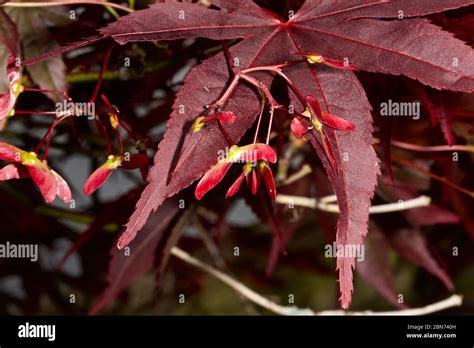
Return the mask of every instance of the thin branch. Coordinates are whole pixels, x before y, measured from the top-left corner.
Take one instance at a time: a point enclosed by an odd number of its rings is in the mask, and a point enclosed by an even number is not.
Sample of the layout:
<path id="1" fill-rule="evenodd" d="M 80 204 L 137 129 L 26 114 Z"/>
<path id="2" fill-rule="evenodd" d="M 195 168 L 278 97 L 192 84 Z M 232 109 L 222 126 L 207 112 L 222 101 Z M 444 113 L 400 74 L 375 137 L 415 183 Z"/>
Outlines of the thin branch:
<path id="1" fill-rule="evenodd" d="M 282 182 L 282 185 L 288 185 L 293 183 L 301 179 L 307 175 L 313 172 L 312 171 L 311 167 L 307 164 L 304 164 L 299 171 L 295 173 L 287 178 Z"/>
<path id="2" fill-rule="evenodd" d="M 197 228 L 200 236 L 208 252 L 212 258 L 214 264 L 218 269 L 231 275 L 233 274 L 228 267 L 226 262 L 221 254 L 219 249 L 202 224 L 196 215 L 194 219 L 194 224 Z M 257 312 L 253 305 L 244 295 L 238 294 L 238 295 L 242 302 L 242 304 L 247 313 L 253 315 L 257 314 Z"/>
<path id="3" fill-rule="evenodd" d="M 222 272 L 212 267 L 193 257 L 186 252 L 178 248 L 175 247 L 171 249 L 171 254 L 185 262 L 196 267 L 205 272 L 215 277 L 233 289 L 237 292 L 256 304 L 267 309 L 272 312 L 282 315 L 314 315 L 313 311 L 309 309 L 300 309 L 296 307 L 287 307 L 279 305 L 271 301 L 252 290 L 237 280 Z"/>
<path id="4" fill-rule="evenodd" d="M 444 300 L 423 307 L 401 310 L 380 312 L 368 311 L 355 312 L 340 310 L 335 310 L 316 312 L 308 308 L 304 309 L 293 306 L 283 306 L 275 303 L 254 291 L 232 277 L 195 258 L 185 251 L 174 246 L 171 250 L 171 254 L 185 262 L 215 277 L 233 289 L 237 292 L 256 304 L 274 313 L 281 315 L 338 315 L 345 316 L 368 315 L 426 315 L 450 308 L 462 305 L 462 296 L 455 294 Z"/>
<path id="5" fill-rule="evenodd" d="M 334 315 L 355 316 L 366 315 L 389 316 L 407 316 L 426 315 L 441 311 L 449 308 L 461 306 L 463 301 L 463 297 L 457 294 L 453 294 L 452 296 L 441 301 L 433 303 L 423 307 L 406 309 L 402 310 L 388 311 L 376 311 L 376 312 L 368 310 L 367 311 L 355 312 L 339 310 L 331 310 L 319 312 L 318 311 L 317 315 Z"/>
<path id="6" fill-rule="evenodd" d="M 444 184 L 454 189 L 467 195 L 472 198 L 474 198 L 474 191 L 472 191 L 459 185 L 445 177 L 430 172 L 403 157 L 396 154 L 392 152 L 392 159 L 396 162 L 403 164 L 408 167 L 418 172 Z"/>
<path id="7" fill-rule="evenodd" d="M 101 5 L 119 9 L 130 13 L 134 12 L 134 10 L 124 6 L 117 4 L 105 1 L 83 0 L 78 1 L 64 1 L 42 2 L 8 2 L 0 5 L 0 7 L 21 7 L 25 8 L 33 7 L 31 8 L 48 7 L 62 6 L 79 5 Z"/>
<path id="8" fill-rule="evenodd" d="M 297 196 L 285 195 L 279 194 L 276 198 L 276 202 L 282 204 L 290 204 L 324 211 L 332 213 L 340 213 L 337 203 L 336 195 L 327 196 L 320 199 Z M 406 210 L 416 208 L 429 206 L 431 202 L 431 198 L 427 196 L 419 196 L 419 197 L 394 203 L 390 203 L 379 205 L 375 205 L 369 208 L 369 212 L 372 214 L 377 214 L 393 212 Z"/>
<path id="9" fill-rule="evenodd" d="M 446 145 L 430 146 L 426 146 L 408 143 L 395 140 L 391 140 L 391 145 L 402 149 L 421 152 L 453 152 L 457 151 L 464 152 L 474 152 L 474 146 L 468 145 Z"/>

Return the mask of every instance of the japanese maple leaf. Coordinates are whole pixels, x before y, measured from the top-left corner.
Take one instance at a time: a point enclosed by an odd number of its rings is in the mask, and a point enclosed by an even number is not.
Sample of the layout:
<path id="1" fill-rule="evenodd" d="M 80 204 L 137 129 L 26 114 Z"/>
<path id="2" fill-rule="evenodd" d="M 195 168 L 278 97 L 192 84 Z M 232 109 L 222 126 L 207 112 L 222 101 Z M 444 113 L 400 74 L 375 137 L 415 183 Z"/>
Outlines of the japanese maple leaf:
<path id="1" fill-rule="evenodd" d="M 469 92 L 474 90 L 474 51 L 464 43 L 427 20 L 417 17 L 473 4 L 474 0 L 435 0 L 407 1 L 351 0 L 341 1 L 307 0 L 295 15 L 287 20 L 270 13 L 251 1 L 237 0 L 213 0 L 215 9 L 189 3 L 168 2 L 154 4 L 149 8 L 126 16 L 100 30 L 103 37 L 111 37 L 121 44 L 129 42 L 167 40 L 202 37 L 218 40 L 241 38 L 240 42 L 229 49 L 238 69 L 298 60 L 302 55 L 313 52 L 332 60 L 346 61 L 360 70 L 407 76 L 435 88 Z M 311 95 L 317 98 L 323 111 L 342 117 L 355 125 L 355 130 L 350 132 L 328 131 L 329 141 L 340 149 L 335 154 L 339 172 L 333 171 L 319 140 L 308 132 L 307 137 L 323 162 L 336 193 L 340 210 L 336 243 L 340 245 L 361 244 L 366 234 L 370 202 L 376 183 L 379 167 L 372 145 L 372 123 L 369 102 L 353 71 L 336 69 L 308 62 L 289 67 L 285 72 L 304 95 Z M 218 159 L 216 151 L 229 146 L 219 127 L 208 127 L 197 136 L 186 137 L 189 126 L 204 110 L 204 106 L 213 102 L 222 94 L 231 76 L 223 53 L 213 56 L 191 70 L 177 94 L 173 112 L 167 124 L 167 130 L 155 156 L 155 167 L 151 170 L 148 183 L 118 243 L 119 248 L 126 246 L 144 225 L 149 215 L 166 200 L 201 177 Z M 246 85 L 240 85 L 225 109 L 238 115 L 236 122 L 225 127 L 231 140 L 236 144 L 254 122 L 259 110 L 259 100 L 256 91 Z M 337 259 L 342 306 L 347 309 L 351 300 L 354 257 L 341 257 Z M 269 86 L 272 79 L 270 74 L 258 73 L 255 77 Z M 304 107 L 293 97 L 296 109 Z"/>

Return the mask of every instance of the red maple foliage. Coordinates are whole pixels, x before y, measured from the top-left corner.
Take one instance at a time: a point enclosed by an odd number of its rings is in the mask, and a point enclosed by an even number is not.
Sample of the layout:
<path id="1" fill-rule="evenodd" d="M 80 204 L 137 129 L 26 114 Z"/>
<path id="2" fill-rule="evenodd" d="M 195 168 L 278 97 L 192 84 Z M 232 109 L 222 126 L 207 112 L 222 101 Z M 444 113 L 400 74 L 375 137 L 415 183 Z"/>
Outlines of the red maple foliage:
<path id="1" fill-rule="evenodd" d="M 213 0 L 208 3 L 162 1 L 123 16 L 99 29 L 93 35 L 21 62 L 24 68 L 44 63 L 60 54 L 89 45 L 107 45 L 96 84 L 88 100 L 101 108 L 94 116 L 97 132 L 106 143 L 108 160 L 89 176 L 83 190 L 86 195 L 94 193 L 118 167 L 141 170 L 146 184 L 112 253 L 107 290 L 93 309 L 93 314 L 105 307 L 134 279 L 157 263 L 159 270 L 163 268 L 172 246 L 177 242 L 176 227 L 184 217 L 176 197 L 179 193 L 189 201 L 199 200 L 212 189 L 218 190 L 237 164 L 242 167 L 232 179 L 225 198 L 241 193 L 260 219 L 273 230 L 274 238 L 267 266 L 267 276 L 274 270 L 279 254 L 283 254 L 299 226 L 288 222 L 288 208 L 278 204 L 278 194 L 321 197 L 335 193 L 339 215 L 335 231 L 329 222 L 321 226 L 328 243 L 334 241 L 335 249 L 366 246 L 370 261 L 356 266 L 356 255 L 336 254 L 341 307 L 348 308 L 352 300 L 354 268 L 395 306 L 404 307 L 396 298 L 393 275 L 388 269 L 390 248 L 440 279 L 449 290 L 454 288 L 453 282 L 428 246 L 419 226 L 461 222 L 469 213 L 461 203 L 473 192 L 445 177 L 455 175 L 460 183 L 473 160 L 467 159 L 466 169 L 454 169 L 435 157 L 441 174 L 432 174 L 425 162 L 416 161 L 392 151 L 391 146 L 430 154 L 442 151 L 473 151 L 467 144 L 472 140 L 452 126 L 457 116 L 473 114 L 456 107 L 461 99 L 474 91 L 474 51 L 464 28 L 471 25 L 472 14 L 458 15 L 456 11 L 474 4 L 468 0 L 410 0 L 285 1 L 269 4 L 265 1 L 235 0 Z M 166 42 L 170 61 L 175 65 L 184 47 L 173 46 L 174 42 L 184 43 L 188 39 L 193 54 L 211 42 L 219 52 L 199 57 L 203 60 L 191 68 L 177 90 L 172 106 L 173 95 L 155 114 L 134 120 L 123 118 L 127 107 L 115 108 L 104 94 L 97 99 L 109 60 L 114 61 L 112 50 L 121 52 L 131 45 Z M 456 192 L 442 192 L 440 201 L 458 206 L 454 214 L 434 204 L 404 212 L 406 224 L 392 223 L 390 218 L 375 218 L 369 226 L 369 216 L 373 202 L 414 199 L 425 189 L 413 182 L 405 183 L 399 169 L 395 175 L 392 166 L 401 165 L 443 183 Z M 14 59 L 19 58 L 17 29 L 7 13 L 0 7 L 2 43 L 8 53 L 9 91 L 0 96 L 0 122 L 12 122 L 23 113 L 15 108 L 16 98 L 28 92 L 40 92 L 73 101 L 68 94 L 41 88 L 36 89 L 18 84 L 21 71 Z M 417 99 L 434 126 L 439 125 L 448 146 L 430 148 L 432 141 L 417 145 L 405 142 L 431 130 L 421 129 L 403 132 L 393 126 L 397 122 L 383 113 L 381 105 L 392 98 L 399 101 Z M 1 158 L 24 166 L 48 202 L 53 201 L 52 190 L 63 198 L 66 182 L 54 171 L 55 178 L 63 181 L 54 186 L 52 179 L 41 182 L 32 175 L 32 167 L 21 158 L 15 161 L 2 143 Z M 43 145 L 45 162 L 55 126 L 81 113 L 75 109 L 58 115 L 32 155 L 47 172 L 50 168 L 36 157 Z M 166 130 L 160 140 L 150 170 L 147 152 L 152 146 L 147 131 L 158 123 L 159 116 L 166 119 Z M 311 166 L 313 174 L 296 184 L 284 185 L 290 171 L 297 173 L 304 165 Z M 219 203 L 208 203 L 207 197 L 201 201 L 221 217 L 212 225 L 219 230 L 224 222 L 226 211 Z M 21 177 L 19 171 L 11 174 L 12 167 L 4 167 L 0 180 Z M 134 258 L 125 258 L 121 250 L 127 247 L 135 250 Z M 292 162 L 292 153 L 300 153 L 303 162 L 297 165 Z M 382 174 L 376 146 L 381 154 L 387 172 Z M 101 227 L 114 220 L 115 213 L 110 212 Z M 153 82 L 147 81 L 146 94 L 152 96 Z M 80 239 L 67 255 L 80 248 L 85 239 Z M 127 143 L 134 144 L 137 153 L 127 153 Z M 137 85 L 134 97 L 142 102 L 139 90 L 144 83 Z M 199 180 L 192 197 L 187 188 Z M 114 151 L 112 138 L 118 140 L 119 150 Z M 99 226 L 86 235 L 91 239 Z M 473 235 L 473 222 L 466 229 Z M 249 189 L 240 189 L 245 179 Z M 374 134 L 374 117 L 378 138 Z"/>

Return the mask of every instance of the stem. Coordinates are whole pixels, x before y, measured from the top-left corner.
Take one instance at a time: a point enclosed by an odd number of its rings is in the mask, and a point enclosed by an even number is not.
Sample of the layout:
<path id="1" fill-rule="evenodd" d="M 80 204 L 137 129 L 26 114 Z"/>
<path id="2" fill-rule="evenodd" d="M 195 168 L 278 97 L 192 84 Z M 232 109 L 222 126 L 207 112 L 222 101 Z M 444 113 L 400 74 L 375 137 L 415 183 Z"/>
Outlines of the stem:
<path id="1" fill-rule="evenodd" d="M 271 301 L 248 287 L 236 279 L 210 266 L 195 258 L 185 251 L 174 246 L 171 250 L 171 254 L 188 264 L 193 266 L 213 276 L 237 292 L 256 304 L 274 313 L 281 315 L 360 315 L 425 315 L 441 311 L 450 308 L 462 305 L 462 296 L 455 294 L 444 300 L 423 307 L 401 310 L 378 312 L 369 311 L 353 312 L 341 310 L 335 310 L 316 312 L 308 308 L 303 309 L 297 307 L 283 306 Z"/>
<path id="2" fill-rule="evenodd" d="M 230 71 L 235 76 L 236 74 L 235 67 L 233 63 L 231 54 L 227 46 L 224 41 L 225 40 L 221 40 L 221 46 L 223 47 L 223 51 Z"/>
<path id="3" fill-rule="evenodd" d="M 209 107 L 209 112 L 217 108 L 220 108 L 224 106 L 235 91 L 238 86 L 239 81 L 240 79 L 240 75 L 236 75 L 227 89 L 222 96 Z"/>
<path id="4" fill-rule="evenodd" d="M 454 189 L 469 196 L 469 197 L 474 198 L 474 191 L 471 191 L 453 182 L 447 178 L 442 176 L 437 175 L 423 169 L 412 162 L 402 157 L 392 153 L 392 159 L 397 162 L 405 165 L 425 175 L 430 177 L 435 180 L 445 184 Z"/>
<path id="5" fill-rule="evenodd" d="M 123 156 L 124 152 L 123 141 L 120 131 L 119 127 L 116 128 L 116 133 L 119 141 L 120 153 L 121 156 Z"/>
<path id="6" fill-rule="evenodd" d="M 120 16 L 114 8 L 109 5 L 104 5 L 104 6 L 109 13 L 116 19 L 118 19 Z"/>
<path id="7" fill-rule="evenodd" d="M 23 90 L 25 92 L 33 92 L 48 93 L 61 96 L 65 99 L 70 102 L 72 102 L 72 98 L 68 96 L 65 92 L 59 92 L 61 91 L 42 89 L 25 87 Z"/>
<path id="8" fill-rule="evenodd" d="M 136 140 L 138 137 L 131 131 L 129 127 L 124 124 L 126 123 L 122 123 L 122 122 L 119 118 L 118 120 L 119 126 L 123 128 L 127 133 L 129 137 L 136 141 Z"/>
<path id="9" fill-rule="evenodd" d="M 227 141 L 229 146 L 233 146 L 234 144 L 232 140 L 225 129 L 224 128 L 220 120 L 217 120 L 217 121 L 219 128 L 223 134 Z"/>
<path id="10" fill-rule="evenodd" d="M 266 71 L 277 72 L 279 69 L 293 65 L 302 61 L 304 60 L 299 60 L 301 61 L 295 61 L 272 65 L 262 66 L 249 68 L 241 70 L 241 73 L 244 74 L 253 73 L 251 72 Z"/>
<path id="11" fill-rule="evenodd" d="M 306 164 L 302 166 L 300 170 L 289 177 L 287 178 L 282 178 L 283 180 L 282 185 L 288 185 L 293 183 L 299 180 L 307 175 L 308 175 L 313 172 L 312 171 L 311 167 L 307 164 Z"/>
<path id="12" fill-rule="evenodd" d="M 265 95 L 263 92 L 261 95 L 262 98 L 261 103 L 261 107 L 256 129 L 254 137 L 253 143 L 256 143 L 258 134 L 259 132 L 261 122 L 263 114 L 265 108 L 266 100 Z"/>
<path id="13" fill-rule="evenodd" d="M 52 115 L 56 116 L 58 113 L 55 111 L 35 111 L 19 110 L 15 110 L 14 113 L 15 117 L 17 115 L 30 115 L 34 114 L 39 115 Z"/>
<path id="14" fill-rule="evenodd" d="M 274 107 L 272 104 L 270 107 L 270 118 L 268 128 L 266 142 L 267 146 L 269 143 L 270 137 L 272 126 L 274 114 Z"/>
<path id="15" fill-rule="evenodd" d="M 268 71 L 273 72 L 281 76 L 294 92 L 302 104 L 305 105 L 305 98 L 296 86 L 281 69 L 288 66 L 298 63 L 302 61 L 296 61 L 290 62 L 275 65 L 258 67 L 250 68 L 242 70 L 242 73 L 246 74 L 247 73 L 262 71 Z"/>
<path id="16" fill-rule="evenodd" d="M 54 121 L 46 133 L 41 140 L 37 147 L 35 151 L 37 153 L 43 144 L 46 138 L 47 140 L 48 138 L 46 145 L 45 150 L 42 157 L 43 160 L 46 160 L 48 151 L 49 151 L 49 146 L 52 138 L 52 134 L 54 130 L 55 127 L 61 122 L 69 116 L 61 116 Z"/>
<path id="17" fill-rule="evenodd" d="M 340 211 L 338 205 L 330 202 L 337 202 L 337 199 L 335 195 L 326 196 L 320 199 L 296 196 L 284 195 L 278 194 L 275 201 L 280 204 L 290 204 L 314 209 L 318 209 L 326 212 L 335 213 L 339 213 Z M 371 206 L 369 209 L 369 214 L 377 214 L 388 213 L 429 206 L 431 202 L 431 198 L 427 196 L 419 196 L 419 197 L 399 202 Z"/>
<path id="18" fill-rule="evenodd" d="M 112 153 L 112 149 L 110 139 L 108 135 L 106 127 L 103 124 L 97 117 L 96 119 L 96 126 L 101 129 L 102 132 L 106 140 L 107 145 L 107 149 L 108 155 L 111 155 Z"/>
<path id="19" fill-rule="evenodd" d="M 424 152 L 441 152 L 446 151 L 453 152 L 451 151 L 474 152 L 474 146 L 468 145 L 456 145 L 448 146 L 450 145 L 431 146 L 427 146 L 419 145 L 393 140 L 391 140 L 391 144 L 396 147 L 408 150 Z"/>
<path id="20" fill-rule="evenodd" d="M 112 49 L 112 44 L 108 49 L 105 57 L 101 67 L 97 83 L 96 84 L 95 89 L 92 96 L 91 97 L 89 103 L 94 103 L 97 98 L 102 82 L 104 72 L 108 63 Z"/>
<path id="21" fill-rule="evenodd" d="M 302 310 L 295 307 L 287 307 L 279 305 L 271 301 L 252 290 L 237 280 L 226 274 L 208 265 L 193 257 L 188 253 L 174 246 L 171 250 L 172 255 L 193 266 L 213 276 L 227 285 L 251 301 L 275 313 L 282 315 L 298 314 L 305 315 L 310 315 L 314 313 L 309 309 Z"/>
<path id="22" fill-rule="evenodd" d="M 124 6 L 117 4 L 105 1 L 100 1 L 100 2 L 92 0 L 81 0 L 79 1 L 65 1 L 43 2 L 8 2 L 1 5 L 0 7 L 20 7 L 26 8 L 31 7 L 35 8 L 44 7 L 67 6 L 74 5 L 80 5 L 84 4 L 89 5 L 95 5 L 108 6 L 119 9 L 126 12 L 130 13 L 134 12 L 134 10 Z"/>
<path id="23" fill-rule="evenodd" d="M 304 96 L 302 94 L 293 82 L 289 79 L 287 75 L 282 72 L 281 69 L 277 69 L 276 71 L 278 75 L 282 77 L 287 83 L 293 91 L 297 97 L 303 105 L 303 107 L 306 103 Z"/>
<path id="24" fill-rule="evenodd" d="M 214 266 L 220 270 L 229 274 L 232 275 L 232 273 L 228 267 L 227 264 L 214 240 L 209 236 L 208 232 L 202 224 L 197 215 L 194 218 L 195 225 L 206 249 L 213 260 Z M 238 293 L 238 295 L 245 309 L 248 314 L 258 314 L 252 303 L 245 297 Z"/>
<path id="25" fill-rule="evenodd" d="M 238 76 L 239 76 L 264 93 L 268 100 L 270 107 L 272 107 L 275 109 L 280 109 L 283 107 L 279 104 L 278 104 L 265 84 L 252 77 L 241 72 Z"/>

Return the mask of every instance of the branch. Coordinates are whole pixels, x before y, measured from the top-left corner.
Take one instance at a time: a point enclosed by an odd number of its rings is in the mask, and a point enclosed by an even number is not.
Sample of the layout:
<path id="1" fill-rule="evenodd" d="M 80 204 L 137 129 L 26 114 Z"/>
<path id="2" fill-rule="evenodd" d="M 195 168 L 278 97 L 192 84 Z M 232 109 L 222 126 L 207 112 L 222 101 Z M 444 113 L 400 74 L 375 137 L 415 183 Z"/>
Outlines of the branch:
<path id="1" fill-rule="evenodd" d="M 400 310 L 390 311 L 378 311 L 376 312 L 368 310 L 367 311 L 355 312 L 339 310 L 335 310 L 323 311 L 316 314 L 320 315 L 343 315 L 352 316 L 367 315 L 390 316 L 405 316 L 426 315 L 441 311 L 449 308 L 461 306 L 463 301 L 463 297 L 457 294 L 453 294 L 452 296 L 441 301 L 433 303 L 423 307 Z"/>
<path id="2" fill-rule="evenodd" d="M 468 145 L 447 145 L 427 146 L 412 144 L 394 140 L 391 140 L 391 145 L 403 149 L 422 152 L 440 152 L 447 151 L 452 152 L 456 151 L 467 152 L 474 152 L 474 146 Z"/>
<path id="3" fill-rule="evenodd" d="M 368 311 L 355 312 L 340 310 L 332 310 L 319 312 L 315 312 L 308 308 L 304 309 L 293 306 L 283 306 L 273 302 L 249 288 L 237 280 L 226 274 L 210 266 L 195 258 L 185 251 L 174 246 L 171 250 L 171 254 L 185 262 L 215 277 L 233 289 L 237 292 L 256 304 L 274 313 L 281 315 L 315 315 L 319 316 L 332 315 L 348 316 L 365 315 L 382 315 L 386 316 L 391 315 L 425 315 L 437 312 L 449 308 L 460 306 L 462 303 L 462 296 L 455 294 L 444 300 L 422 307 L 410 309 L 380 312 Z"/>
<path id="4" fill-rule="evenodd" d="M 194 266 L 218 279 L 233 289 L 237 292 L 256 304 L 261 306 L 272 312 L 282 315 L 314 315 L 313 311 L 309 309 L 300 309 L 296 307 L 288 307 L 279 305 L 271 301 L 252 290 L 237 280 L 222 272 L 212 267 L 193 257 L 186 252 L 176 247 L 171 249 L 171 254 L 177 257 L 187 263 Z"/>
<path id="5" fill-rule="evenodd" d="M 134 10 L 119 4 L 109 2 L 105 1 L 83 0 L 76 1 L 62 1 L 40 2 L 8 2 L 0 5 L 0 7 L 30 7 L 34 8 L 45 7 L 65 6 L 76 5 L 98 5 L 107 6 L 118 9 L 122 10 L 129 13 L 134 12 Z"/>
<path id="6" fill-rule="evenodd" d="M 337 204 L 337 200 L 335 195 L 326 196 L 320 199 L 287 195 L 280 195 L 282 194 L 276 196 L 276 202 L 282 204 L 290 204 L 324 211 L 334 213 L 339 213 L 339 208 Z M 431 198 L 427 196 L 419 196 L 419 197 L 394 203 L 389 203 L 380 205 L 376 205 L 369 208 L 369 212 L 372 214 L 376 214 L 393 212 L 406 210 L 421 207 L 429 206 L 431 202 Z"/>

